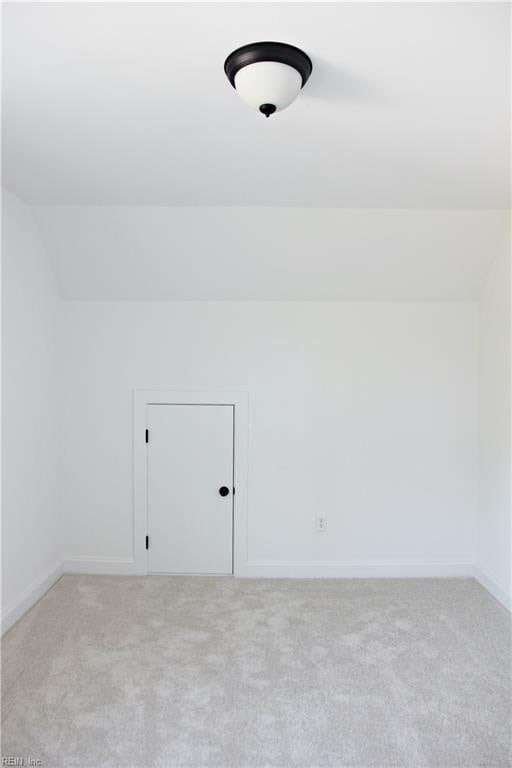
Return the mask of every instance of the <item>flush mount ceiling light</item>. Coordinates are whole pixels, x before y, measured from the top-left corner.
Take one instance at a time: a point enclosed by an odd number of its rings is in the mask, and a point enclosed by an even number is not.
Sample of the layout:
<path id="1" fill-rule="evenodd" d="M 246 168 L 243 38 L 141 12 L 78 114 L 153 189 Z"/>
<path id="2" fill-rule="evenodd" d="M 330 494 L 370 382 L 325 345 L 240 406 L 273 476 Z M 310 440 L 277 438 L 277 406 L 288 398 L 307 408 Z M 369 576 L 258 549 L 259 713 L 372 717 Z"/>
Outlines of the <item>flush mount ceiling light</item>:
<path id="1" fill-rule="evenodd" d="M 258 110 L 268 118 L 272 113 L 282 110 L 291 104 L 307 81 L 312 71 L 312 63 L 309 57 L 301 50 L 294 46 L 278 42 L 259 42 L 242 46 L 230 54 L 225 61 L 224 68 L 227 77 L 242 99 L 250 106 Z"/>

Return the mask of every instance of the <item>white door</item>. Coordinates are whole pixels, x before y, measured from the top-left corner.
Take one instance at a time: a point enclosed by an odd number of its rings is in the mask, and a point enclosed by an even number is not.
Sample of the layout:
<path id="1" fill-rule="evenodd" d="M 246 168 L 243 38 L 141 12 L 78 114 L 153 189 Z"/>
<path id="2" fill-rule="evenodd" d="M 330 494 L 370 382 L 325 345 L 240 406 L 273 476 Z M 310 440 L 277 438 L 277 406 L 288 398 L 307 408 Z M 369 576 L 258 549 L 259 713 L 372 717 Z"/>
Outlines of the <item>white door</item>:
<path id="1" fill-rule="evenodd" d="M 202 573 L 225 574 L 232 573 L 233 549 L 233 405 L 163 405 L 148 405 L 148 571 L 154 573 Z"/>

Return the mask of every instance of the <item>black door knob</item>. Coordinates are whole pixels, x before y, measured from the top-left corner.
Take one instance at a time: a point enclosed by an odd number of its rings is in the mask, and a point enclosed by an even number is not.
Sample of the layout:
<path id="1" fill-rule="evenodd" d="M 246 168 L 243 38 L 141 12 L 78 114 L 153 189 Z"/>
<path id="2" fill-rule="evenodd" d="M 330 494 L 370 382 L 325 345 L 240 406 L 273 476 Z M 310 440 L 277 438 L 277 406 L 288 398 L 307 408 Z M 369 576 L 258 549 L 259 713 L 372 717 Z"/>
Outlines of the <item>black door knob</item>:
<path id="1" fill-rule="evenodd" d="M 221 486 L 219 490 L 219 494 L 224 497 L 228 495 L 229 495 L 229 488 L 225 486 Z"/>

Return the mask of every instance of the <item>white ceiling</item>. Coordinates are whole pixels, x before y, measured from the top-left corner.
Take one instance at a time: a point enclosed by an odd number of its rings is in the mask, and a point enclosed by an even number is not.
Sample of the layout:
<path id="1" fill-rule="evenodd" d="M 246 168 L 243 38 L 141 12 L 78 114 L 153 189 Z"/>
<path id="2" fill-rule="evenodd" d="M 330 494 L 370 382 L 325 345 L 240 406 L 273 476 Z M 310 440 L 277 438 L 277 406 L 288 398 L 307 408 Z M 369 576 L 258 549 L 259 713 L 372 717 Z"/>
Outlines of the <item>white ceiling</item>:
<path id="1" fill-rule="evenodd" d="M 77 206 L 41 206 L 34 210 L 64 298 L 82 299 L 275 300 L 438 299 L 468 299 L 477 297 L 491 262 L 508 241 L 508 215 L 501 211 L 423 211 L 274 208 L 193 208 Z"/>
<path id="2" fill-rule="evenodd" d="M 3 100 L 4 184 L 31 203 L 81 204 L 326 206 L 352 208 L 499 208 L 508 206 L 509 40 L 508 3 L 484 3 L 241 3 L 61 3 L 4 3 Z M 242 104 L 223 73 L 224 56 L 241 44 L 260 39 L 278 39 L 303 47 L 313 60 L 314 73 L 296 103 L 268 121 Z"/>

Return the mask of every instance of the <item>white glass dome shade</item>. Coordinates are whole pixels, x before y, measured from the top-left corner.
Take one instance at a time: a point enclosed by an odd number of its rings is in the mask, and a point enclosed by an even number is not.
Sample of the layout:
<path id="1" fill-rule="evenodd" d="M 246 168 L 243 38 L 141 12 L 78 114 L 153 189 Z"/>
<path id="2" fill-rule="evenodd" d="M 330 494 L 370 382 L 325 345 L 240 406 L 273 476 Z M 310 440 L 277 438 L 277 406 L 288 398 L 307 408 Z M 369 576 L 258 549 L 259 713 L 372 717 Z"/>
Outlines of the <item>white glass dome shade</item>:
<path id="1" fill-rule="evenodd" d="M 283 63 L 282 62 L 259 62 L 246 66 L 239 70 L 235 76 L 235 88 L 241 99 L 251 107 L 258 110 L 265 105 L 274 105 L 276 111 L 282 110 L 291 104 L 300 92 L 302 85 L 302 77 L 296 69 Z"/>

